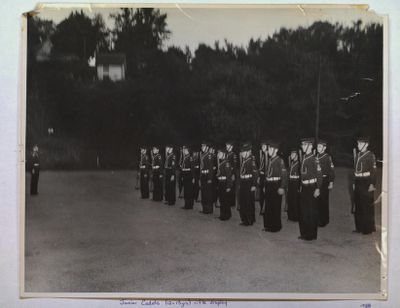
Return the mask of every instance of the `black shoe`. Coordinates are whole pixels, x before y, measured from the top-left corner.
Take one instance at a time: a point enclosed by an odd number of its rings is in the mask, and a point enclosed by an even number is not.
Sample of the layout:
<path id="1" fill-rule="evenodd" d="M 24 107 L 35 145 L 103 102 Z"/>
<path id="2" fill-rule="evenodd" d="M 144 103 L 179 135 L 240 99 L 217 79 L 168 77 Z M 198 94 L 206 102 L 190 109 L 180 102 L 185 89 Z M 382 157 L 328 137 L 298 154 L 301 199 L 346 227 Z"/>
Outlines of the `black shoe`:
<path id="1" fill-rule="evenodd" d="M 360 233 L 360 231 L 356 230 L 351 231 L 354 233 Z"/>
<path id="2" fill-rule="evenodd" d="M 304 237 L 300 236 L 299 235 L 298 239 L 304 240 Z"/>
<path id="3" fill-rule="evenodd" d="M 242 222 L 238 225 L 244 226 L 248 226 L 250 224 Z"/>

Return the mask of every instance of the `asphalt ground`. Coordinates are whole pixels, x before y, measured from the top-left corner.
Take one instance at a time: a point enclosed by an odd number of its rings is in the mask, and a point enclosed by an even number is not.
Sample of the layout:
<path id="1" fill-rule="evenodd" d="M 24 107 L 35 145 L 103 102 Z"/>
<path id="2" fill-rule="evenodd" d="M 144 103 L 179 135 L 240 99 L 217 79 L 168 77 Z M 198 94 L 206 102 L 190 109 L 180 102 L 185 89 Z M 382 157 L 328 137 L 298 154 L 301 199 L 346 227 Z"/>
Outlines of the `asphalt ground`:
<path id="1" fill-rule="evenodd" d="M 168 206 L 163 203 L 140 199 L 140 191 L 134 189 L 136 172 L 132 171 L 91 171 L 73 172 L 45 171 L 40 173 L 39 196 L 26 195 L 25 248 L 25 292 L 280 292 L 377 293 L 380 289 L 380 256 L 379 251 L 381 240 L 380 218 L 381 203 L 376 204 L 377 232 L 367 235 L 352 233 L 354 228 L 353 217 L 350 213 L 349 178 L 349 169 L 337 168 L 335 186 L 331 194 L 330 225 L 318 230 L 318 240 L 309 242 L 298 240 L 299 228 L 297 223 L 287 221 L 286 213 L 282 212 L 283 229 L 277 233 L 263 232 L 262 217 L 257 215 L 257 222 L 251 227 L 240 226 L 239 214 L 235 209 L 231 220 L 222 222 L 217 219 L 220 210 L 216 208 L 213 215 L 200 214 L 201 204 L 196 202 L 194 210 L 180 210 L 184 199 L 177 199 L 176 206 Z M 26 181 L 28 189 L 30 177 L 27 173 Z M 381 192 L 379 184 L 376 196 Z"/>

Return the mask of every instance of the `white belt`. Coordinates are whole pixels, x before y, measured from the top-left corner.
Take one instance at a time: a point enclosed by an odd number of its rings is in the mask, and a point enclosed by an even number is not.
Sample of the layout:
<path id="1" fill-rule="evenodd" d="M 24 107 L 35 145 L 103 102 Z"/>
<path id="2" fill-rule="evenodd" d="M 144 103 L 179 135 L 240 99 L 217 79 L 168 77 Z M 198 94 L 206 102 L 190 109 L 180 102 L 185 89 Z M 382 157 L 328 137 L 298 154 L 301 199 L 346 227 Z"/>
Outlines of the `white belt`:
<path id="1" fill-rule="evenodd" d="M 304 184 L 312 184 L 317 182 L 317 180 L 315 177 L 314 179 L 304 180 L 301 182 Z"/>
<path id="2" fill-rule="evenodd" d="M 221 176 L 217 178 L 220 180 L 225 180 L 228 178 L 225 176 Z"/>
<path id="3" fill-rule="evenodd" d="M 252 174 L 247 174 L 245 175 L 240 175 L 240 178 L 243 179 L 247 179 L 252 178 Z"/>
<path id="4" fill-rule="evenodd" d="M 323 177 L 327 177 L 329 175 L 323 175 Z"/>
<path id="5" fill-rule="evenodd" d="M 34 163 L 34 166 L 39 166 L 39 164 L 38 163 Z"/>
<path id="6" fill-rule="evenodd" d="M 145 166 L 140 166 L 141 169 L 145 169 L 147 167 Z"/>
<path id="7" fill-rule="evenodd" d="M 165 169 L 172 169 L 172 167 L 165 167 Z"/>
<path id="8" fill-rule="evenodd" d="M 182 171 L 190 171 L 192 169 L 188 168 L 183 168 Z"/>
<path id="9" fill-rule="evenodd" d="M 281 177 L 268 177 L 265 179 L 269 182 L 272 182 L 281 180 Z"/>
<path id="10" fill-rule="evenodd" d="M 195 166 L 194 168 L 199 169 L 199 166 Z"/>
<path id="11" fill-rule="evenodd" d="M 297 175 L 290 175 L 289 178 L 292 179 L 298 179 L 301 177 Z"/>
<path id="12" fill-rule="evenodd" d="M 208 174 L 209 172 L 209 170 L 201 170 L 201 173 L 204 174 Z"/>
<path id="13" fill-rule="evenodd" d="M 355 176 L 358 177 L 366 177 L 370 176 L 370 172 L 364 172 L 362 173 L 355 173 Z"/>
<path id="14" fill-rule="evenodd" d="M 159 166 L 154 166 L 151 168 L 155 169 L 159 169 L 161 167 Z"/>

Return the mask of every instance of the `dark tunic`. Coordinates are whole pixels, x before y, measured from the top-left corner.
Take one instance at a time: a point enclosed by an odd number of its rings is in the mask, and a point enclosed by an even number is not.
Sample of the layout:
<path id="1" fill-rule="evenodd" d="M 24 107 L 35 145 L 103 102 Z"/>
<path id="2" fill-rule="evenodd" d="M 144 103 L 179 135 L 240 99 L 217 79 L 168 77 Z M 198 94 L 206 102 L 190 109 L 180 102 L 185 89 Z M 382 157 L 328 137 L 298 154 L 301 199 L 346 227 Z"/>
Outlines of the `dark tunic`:
<path id="1" fill-rule="evenodd" d="M 217 172 L 218 186 L 218 190 L 220 205 L 220 217 L 219 215 L 220 220 L 227 220 L 231 218 L 230 192 L 231 192 L 233 188 L 232 171 L 230 164 L 227 160 L 221 161 Z M 228 193 L 227 190 L 231 190 Z"/>
<path id="2" fill-rule="evenodd" d="M 265 180 L 265 193 L 266 201 L 264 215 L 264 225 L 265 231 L 273 232 L 277 232 L 281 230 L 282 226 L 281 221 L 281 210 L 282 196 L 278 192 L 279 188 L 286 189 L 287 183 L 287 173 L 285 165 L 283 161 L 279 156 L 271 157 L 268 163 Z"/>
<path id="3" fill-rule="evenodd" d="M 296 222 L 299 220 L 300 204 L 300 165 L 298 160 L 294 161 L 290 161 L 289 170 L 289 179 L 288 183 L 287 202 L 288 208 L 287 210 L 288 220 Z"/>
<path id="4" fill-rule="evenodd" d="M 213 157 L 210 153 L 201 153 L 200 161 L 201 161 L 200 167 L 201 171 L 200 179 L 201 185 L 201 193 L 202 213 L 209 214 L 213 212 L 213 205 L 215 196 L 214 195 L 214 187 L 213 183 L 214 177 L 214 170 L 213 165 L 214 167 Z"/>
<path id="5" fill-rule="evenodd" d="M 313 196 L 316 189 L 321 187 L 322 179 L 322 175 L 318 160 L 314 154 L 311 153 L 304 156 L 300 166 L 301 176 L 301 192 L 299 225 L 301 238 L 307 240 L 312 240 L 317 239 L 318 223 L 318 218 L 317 199 Z"/>
<path id="6" fill-rule="evenodd" d="M 318 213 L 319 227 L 325 227 L 329 222 L 329 191 L 328 187 L 330 182 L 334 182 L 335 175 L 334 171 L 334 167 L 331 156 L 326 153 L 321 154 L 317 154 L 317 158 L 321 167 L 322 173 L 322 184 L 320 190 L 320 195 L 318 198 Z"/>
<path id="7" fill-rule="evenodd" d="M 228 202 L 232 208 L 236 205 L 236 191 L 237 183 L 238 165 L 238 161 L 237 154 L 232 151 L 228 151 L 226 155 L 226 159 L 228 162 L 231 168 L 231 175 L 233 183 L 232 184 L 233 186 L 231 190 L 228 194 Z"/>
<path id="8" fill-rule="evenodd" d="M 239 211 L 241 220 L 243 225 L 252 225 L 255 221 L 255 191 L 251 191 L 251 188 L 256 186 L 257 182 L 257 170 L 254 157 L 251 156 L 243 160 L 242 165 L 240 169 L 240 178 L 239 201 Z"/>
<path id="9" fill-rule="evenodd" d="M 183 191 L 185 204 L 184 207 L 186 209 L 192 209 L 194 204 L 194 187 L 195 171 L 193 159 L 189 154 L 184 156 L 183 155 L 183 159 L 181 169 L 183 180 Z"/>
<path id="10" fill-rule="evenodd" d="M 169 206 L 170 205 L 174 205 L 176 201 L 176 158 L 175 154 L 171 153 L 167 154 L 165 162 L 165 199 Z"/>
<path id="11" fill-rule="evenodd" d="M 265 185 L 265 170 L 267 165 L 267 161 L 268 157 L 266 152 L 260 151 L 259 166 L 259 188 L 260 186 L 259 193 L 259 200 L 260 210 L 260 214 L 263 213 L 264 209 L 263 211 L 265 200 L 265 189 L 264 191 Z"/>
<path id="12" fill-rule="evenodd" d="M 33 152 L 31 158 L 31 162 L 30 171 L 31 175 L 30 190 L 30 194 L 33 195 L 37 195 L 38 193 L 38 183 L 39 179 L 40 167 L 39 156 L 37 152 Z"/>
<path id="13" fill-rule="evenodd" d="M 140 185 L 141 197 L 144 198 L 149 198 L 149 174 L 150 162 L 149 158 L 147 154 L 141 154 L 139 165 L 140 181 Z"/>
<path id="14" fill-rule="evenodd" d="M 376 162 L 375 155 L 370 151 L 357 153 L 355 160 L 354 185 L 355 183 L 354 196 L 355 210 L 354 215 L 356 231 L 365 234 L 369 234 L 376 231 L 375 222 L 374 197 L 374 192 L 368 192 L 369 186 L 376 184 Z"/>
<path id="15" fill-rule="evenodd" d="M 162 201 L 163 197 L 163 161 L 161 155 L 158 153 L 153 156 L 152 165 L 152 170 L 153 192 L 153 200 L 156 201 Z"/>

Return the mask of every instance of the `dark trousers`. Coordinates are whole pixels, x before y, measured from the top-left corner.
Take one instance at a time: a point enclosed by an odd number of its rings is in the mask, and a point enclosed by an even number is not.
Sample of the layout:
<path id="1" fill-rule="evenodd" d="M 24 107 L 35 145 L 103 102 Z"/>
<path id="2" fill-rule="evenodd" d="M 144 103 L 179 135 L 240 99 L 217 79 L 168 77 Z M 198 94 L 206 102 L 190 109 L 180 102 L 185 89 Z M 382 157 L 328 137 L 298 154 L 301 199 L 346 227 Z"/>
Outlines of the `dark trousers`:
<path id="1" fill-rule="evenodd" d="M 219 198 L 220 204 L 220 214 L 219 218 L 222 220 L 227 220 L 231 218 L 231 207 L 229 202 L 230 200 L 230 194 L 232 190 L 232 189 L 228 192 L 226 192 L 227 187 L 226 186 L 226 180 L 219 180 L 218 187 Z"/>
<path id="2" fill-rule="evenodd" d="M 310 240 L 317 239 L 318 222 L 317 200 L 314 196 L 314 193 L 317 186 L 316 184 L 310 184 L 308 185 L 302 185 L 301 189 L 300 206 L 300 217 L 299 221 L 300 233 L 301 237 L 306 240 Z"/>
<path id="3" fill-rule="evenodd" d="M 200 176 L 198 170 L 195 171 L 195 175 L 194 192 L 194 198 L 196 201 L 199 200 L 200 187 L 199 186 Z"/>
<path id="4" fill-rule="evenodd" d="M 239 211 L 241 220 L 244 225 L 252 225 L 255 221 L 255 194 L 251 189 L 252 183 L 251 179 L 247 180 L 248 179 L 243 179 L 240 181 L 239 196 L 239 201 L 240 209 Z"/>
<path id="5" fill-rule="evenodd" d="M 266 201 L 264 215 L 264 227 L 266 231 L 272 232 L 276 232 L 280 231 L 282 227 L 281 220 L 281 208 L 282 196 L 278 194 L 278 190 L 280 187 L 280 181 L 267 182 L 266 180 L 266 184 L 265 193 Z"/>
<path id="6" fill-rule="evenodd" d="M 288 184 L 287 201 L 288 208 L 287 210 L 288 220 L 297 222 L 299 220 L 300 204 L 300 199 L 299 186 L 300 184 L 298 179 L 290 179 Z"/>
<path id="7" fill-rule="evenodd" d="M 39 173 L 39 169 L 33 169 L 35 170 L 34 173 L 31 172 L 30 192 L 31 195 L 37 195 L 38 193 L 38 189 Z"/>
<path id="8" fill-rule="evenodd" d="M 260 179 L 259 188 L 260 186 L 259 193 L 259 197 L 260 213 L 260 215 L 262 211 L 265 203 L 265 193 L 264 189 L 265 185 L 265 175 L 263 174 L 260 175 Z"/>
<path id="9" fill-rule="evenodd" d="M 160 179 L 160 175 L 161 175 L 159 170 L 155 171 L 153 171 L 153 200 L 156 201 L 162 201 L 163 197 L 163 185 L 162 176 Z"/>
<path id="10" fill-rule="evenodd" d="M 355 207 L 355 211 L 354 215 L 356 231 L 366 234 L 376 231 L 375 224 L 374 196 L 374 192 L 368 192 L 369 184 L 369 178 L 356 178 L 355 183 L 354 197 Z"/>
<path id="11" fill-rule="evenodd" d="M 207 177 L 205 176 L 201 176 L 201 196 L 202 212 L 208 214 L 213 213 L 214 193 L 214 186 L 213 182 L 209 183 L 207 183 Z"/>
<path id="12" fill-rule="evenodd" d="M 179 171 L 178 182 L 179 197 L 181 198 L 182 191 L 184 187 L 184 173 L 183 171 Z"/>
<path id="13" fill-rule="evenodd" d="M 329 179 L 326 177 L 324 177 L 323 180 L 320 190 L 320 195 L 318 198 L 318 223 L 319 227 L 323 227 L 327 225 L 329 222 L 329 188 L 328 190 L 329 183 Z"/>
<path id="14" fill-rule="evenodd" d="M 186 209 L 193 209 L 194 201 L 194 188 L 193 179 L 191 172 L 183 171 L 183 192 L 185 204 L 184 207 Z"/>
<path id="15" fill-rule="evenodd" d="M 231 191 L 229 193 L 229 201 L 228 201 L 231 207 L 235 207 L 236 205 L 236 200 L 237 188 L 237 184 L 238 182 L 235 176 L 235 180 L 233 180 L 233 185 Z"/>
<path id="16" fill-rule="evenodd" d="M 148 171 L 140 171 L 140 185 L 141 197 L 144 198 L 149 198 L 149 175 Z"/>
<path id="17" fill-rule="evenodd" d="M 168 205 L 174 205 L 176 200 L 176 181 L 175 172 L 171 169 L 166 169 L 165 172 L 165 199 L 167 203 L 168 201 Z M 173 175 L 175 179 L 171 180 L 171 178 Z"/>

